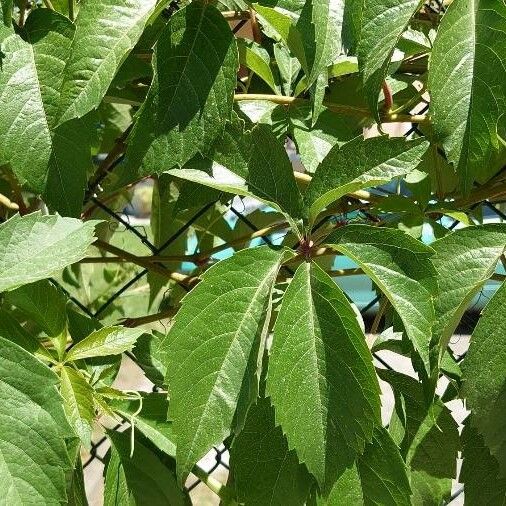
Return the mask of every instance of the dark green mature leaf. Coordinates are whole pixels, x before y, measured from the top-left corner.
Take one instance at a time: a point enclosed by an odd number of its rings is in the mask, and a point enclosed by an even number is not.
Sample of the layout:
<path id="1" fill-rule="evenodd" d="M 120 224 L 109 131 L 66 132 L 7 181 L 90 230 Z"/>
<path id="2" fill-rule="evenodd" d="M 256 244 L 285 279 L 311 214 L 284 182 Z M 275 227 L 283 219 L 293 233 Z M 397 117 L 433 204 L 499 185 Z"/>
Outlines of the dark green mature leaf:
<path id="1" fill-rule="evenodd" d="M 172 423 L 167 421 L 168 403 L 166 395 L 162 393 L 150 393 L 148 394 L 142 394 L 142 410 L 138 414 L 139 404 L 139 400 L 123 401 L 117 401 L 113 403 L 113 407 L 116 412 L 129 421 L 133 415 L 135 427 L 159 449 L 171 457 L 175 458 L 176 452 L 175 438 L 172 429 Z"/>
<path id="2" fill-rule="evenodd" d="M 46 280 L 39 281 L 23 286 L 7 293 L 5 297 L 8 302 L 16 306 L 25 314 L 39 325 L 49 337 L 53 337 L 57 336 L 64 330 L 66 322 L 66 306 L 67 300 L 64 293 Z"/>
<path id="3" fill-rule="evenodd" d="M 361 25 L 360 38 L 357 50 L 359 63 L 363 79 L 364 89 L 369 106 L 377 121 L 380 122 L 378 110 L 378 96 L 383 82 L 387 76 L 388 68 L 394 49 L 412 17 L 422 4 L 421 0 L 372 0 L 363 2 L 361 17 Z"/>
<path id="4" fill-rule="evenodd" d="M 0 122 L 0 159 L 9 164 L 21 183 L 25 183 L 36 192 L 45 194 L 50 205 L 65 214 L 77 214 L 84 194 L 86 171 L 90 165 L 90 145 L 84 125 L 78 121 L 57 129 L 57 114 L 59 95 L 65 63 L 69 55 L 74 29 L 73 24 L 65 17 L 47 9 L 38 9 L 30 14 L 23 30 L 6 38 L 2 44 L 3 61 L 0 76 L 0 104 L 2 111 Z"/>
<path id="5" fill-rule="evenodd" d="M 227 22 L 215 7 L 206 3 L 194 2 L 173 15 L 157 41 L 153 58 L 154 76 L 147 98 L 141 109 L 135 126 L 130 136 L 126 156 L 126 170 L 136 172 L 139 176 L 161 172 L 186 163 L 197 153 L 207 151 L 212 143 L 223 131 L 226 122 L 231 116 L 238 63 L 236 43 Z"/>
<path id="6" fill-rule="evenodd" d="M 434 309 L 432 298 L 436 291 L 436 272 L 429 259 L 435 252 L 421 242 L 398 230 L 382 228 L 365 225 L 350 225 L 336 230 L 325 242 L 358 263 L 384 293 L 401 318 L 408 336 L 422 359 L 428 371 L 430 371 L 429 350 L 434 320 Z"/>
<path id="7" fill-rule="evenodd" d="M 98 357 L 102 357 L 119 354 L 132 349 L 137 339 L 145 330 L 137 328 L 129 328 L 117 326 L 104 327 L 93 332 L 85 338 L 76 343 L 69 351 L 66 356 L 66 361 L 73 361 L 87 358 Z"/>
<path id="8" fill-rule="evenodd" d="M 499 464 L 491 454 L 489 449 L 486 445 L 483 437 L 474 426 L 472 414 L 466 421 L 461 437 L 462 441 L 462 452 L 463 462 L 459 478 L 460 482 L 464 483 L 465 497 L 465 504 L 472 506 L 489 506 L 502 505 L 506 504 L 506 480 L 500 474 Z"/>
<path id="9" fill-rule="evenodd" d="M 449 340 L 468 305 L 494 271 L 497 263 L 506 246 L 506 226 L 502 224 L 488 224 L 482 226 L 470 227 L 456 231 L 430 244 L 436 253 L 431 259 L 437 272 L 438 284 L 438 294 L 434 301 L 436 320 L 433 330 L 433 334 L 439 346 L 440 357 L 446 349 Z"/>
<path id="10" fill-rule="evenodd" d="M 472 412 L 472 422 L 482 436 L 492 455 L 497 459 L 503 475 L 506 476 L 506 330 L 506 284 L 503 284 L 488 303 L 472 335 L 470 347 L 463 363 L 463 379 L 462 394 L 467 400 L 467 406 Z"/>
<path id="11" fill-rule="evenodd" d="M 67 490 L 68 506 L 88 506 L 88 502 L 86 496 L 85 486 L 83 472 L 83 467 L 80 452 L 81 445 L 79 438 L 74 438 L 67 441 L 67 448 L 72 464 L 72 470 L 67 475 Z"/>
<path id="12" fill-rule="evenodd" d="M 194 465 L 214 444 L 218 444 L 228 436 L 251 352 L 257 339 L 262 339 L 265 335 L 264 325 L 269 315 L 271 293 L 283 255 L 266 247 L 260 247 L 241 251 L 230 258 L 221 261 L 204 273 L 201 281 L 183 300 L 174 324 L 161 347 L 166 354 L 170 404 L 170 418 L 174 420 L 173 429 L 176 435 L 178 475 L 182 481 Z"/>
<path id="13" fill-rule="evenodd" d="M 237 120 L 228 127 L 222 140 L 218 142 L 213 155 L 214 162 L 209 161 L 210 167 L 208 172 L 194 169 L 176 169 L 169 171 L 171 175 L 195 182 L 227 192 L 245 196 L 252 196 L 269 204 L 295 219 L 301 216 L 302 208 L 302 198 L 296 184 L 292 167 L 283 146 L 273 134 L 270 126 L 263 124 L 259 124 L 250 132 L 243 133 L 241 121 Z"/>
<path id="14" fill-rule="evenodd" d="M 374 505 L 409 506 L 413 503 L 410 500 L 411 491 L 406 467 L 397 447 L 385 428 L 377 427 L 374 432 L 374 436 L 372 442 L 366 445 L 364 453 L 358 459 L 356 465 L 346 471 L 335 484 L 327 501 L 321 501 L 321 505 L 334 506 L 362 505 L 369 506 Z"/>
<path id="15" fill-rule="evenodd" d="M 92 423 L 95 416 L 93 396 L 93 389 L 85 379 L 81 373 L 70 367 L 62 367 L 60 371 L 60 391 L 63 398 L 63 405 L 67 419 L 84 446 L 89 449 L 91 445 Z"/>
<path id="16" fill-rule="evenodd" d="M 87 0 L 80 7 L 76 22 L 76 28 L 70 49 L 70 53 L 64 69 L 60 100 L 58 106 L 58 119 L 60 124 L 71 119 L 81 117 L 99 105 L 124 58 L 133 47 L 142 33 L 144 26 L 155 6 L 157 0 Z"/>
<path id="17" fill-rule="evenodd" d="M 16 344 L 30 353 L 34 355 L 39 359 L 53 361 L 53 357 L 49 351 L 30 333 L 23 327 L 19 324 L 10 311 L 0 309 L 0 336 Z"/>
<path id="18" fill-rule="evenodd" d="M 39 211 L 25 216 L 15 215 L 0 226 L 0 292 L 14 289 L 22 285 L 50 277 L 65 267 L 84 258 L 89 245 L 94 242 L 94 228 L 97 222 L 93 221 L 84 222 L 71 218 L 63 218 L 57 215 L 49 215 L 43 216 Z"/>
<path id="19" fill-rule="evenodd" d="M 2 10 L 3 19 L 4 25 L 10 27 L 12 24 L 12 16 L 13 4 L 13 0 L 1 0 L 0 2 Z"/>
<path id="20" fill-rule="evenodd" d="M 296 453 L 288 448 L 288 444 L 280 426 L 276 427 L 275 421 L 274 410 L 271 406 L 268 399 L 260 398 L 249 410 L 244 427 L 238 436 L 234 440 L 231 450 L 231 466 L 238 499 L 247 506 L 251 505 L 280 506 L 288 504 L 292 506 L 304 505 L 313 480 L 303 465 L 299 464 Z"/>
<path id="21" fill-rule="evenodd" d="M 383 136 L 365 140 L 360 136 L 340 147 L 336 145 L 330 151 L 317 169 L 311 182 L 306 191 L 304 198 L 310 219 L 314 220 L 317 214 L 329 204 L 349 192 L 386 183 L 395 177 L 404 175 L 414 169 L 420 162 L 423 155 L 429 146 L 429 142 L 422 140 L 410 141 Z"/>
<path id="22" fill-rule="evenodd" d="M 306 77 L 308 88 L 312 86 L 320 75 L 335 61 L 341 50 L 341 30 L 345 0 L 309 0 L 305 2 L 296 26 L 301 35 L 309 73 Z"/>
<path id="23" fill-rule="evenodd" d="M 485 181 L 498 169 L 498 156 L 502 148 L 498 135 L 504 124 L 504 112 L 506 105 L 506 4 L 501 0 L 462 0 L 453 2 L 448 8 L 439 27 L 430 59 L 428 87 L 431 95 L 430 109 L 436 135 L 443 144 L 447 154 L 460 176 L 460 186 L 465 193 L 471 191 L 474 180 Z"/>
<path id="24" fill-rule="evenodd" d="M 5 339 L 0 338 L 0 435 L 0 452 L 2 463 L 0 467 L 0 504 L 41 504 L 57 506 L 66 502 L 66 490 L 65 471 L 71 467 L 65 444 L 64 438 L 71 435 L 56 388 L 58 377 L 48 368 L 23 349 Z"/>
<path id="25" fill-rule="evenodd" d="M 177 485 L 175 476 L 172 472 L 153 451 L 136 438 L 133 455 L 130 456 L 131 447 L 130 434 L 108 431 L 107 435 L 111 443 L 110 458 L 105 471 L 104 506 L 114 506 L 130 504 L 134 505 L 171 506 L 187 505 L 189 502 L 185 493 L 181 491 Z"/>
<path id="26" fill-rule="evenodd" d="M 355 314 L 344 294 L 331 278 L 315 264 L 304 262 L 297 270 L 293 279 L 284 295 L 282 305 L 275 326 L 267 379 L 267 393 L 271 397 L 276 414 L 276 420 L 281 426 L 287 438 L 290 449 L 295 449 L 300 460 L 316 478 L 324 493 L 329 492 L 335 480 L 356 458 L 372 438 L 373 429 L 379 422 L 379 389 L 370 354 Z"/>

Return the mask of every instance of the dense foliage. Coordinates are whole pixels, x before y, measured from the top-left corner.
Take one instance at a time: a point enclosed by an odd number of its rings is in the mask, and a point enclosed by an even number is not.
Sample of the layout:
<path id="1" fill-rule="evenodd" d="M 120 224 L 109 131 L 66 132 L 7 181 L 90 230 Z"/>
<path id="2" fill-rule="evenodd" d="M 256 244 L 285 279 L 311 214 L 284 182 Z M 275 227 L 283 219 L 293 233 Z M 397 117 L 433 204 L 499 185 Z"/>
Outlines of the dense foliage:
<path id="1" fill-rule="evenodd" d="M 506 193 L 506 3 L 502 0 L 459 0 L 423 3 L 418 0 L 229 0 L 213 1 L 124 0 L 1 0 L 0 60 L 0 505 L 87 504 L 82 466 L 94 441 L 106 435 L 103 504 L 190 504 L 187 477 L 194 473 L 226 504 L 267 505 L 441 505 L 463 485 L 466 505 L 500 505 L 506 502 L 506 224 L 501 224 Z M 485 286 L 492 295 L 473 331 L 469 348 L 454 350 L 452 339 Z M 213 447 L 225 444 L 231 466 L 226 484 L 207 474 L 199 462 Z M 370 282 L 377 304 L 358 304 L 350 276 Z M 142 385 L 117 376 L 138 367 L 146 377 Z M 385 394 L 393 391 L 393 410 L 386 409 Z"/>

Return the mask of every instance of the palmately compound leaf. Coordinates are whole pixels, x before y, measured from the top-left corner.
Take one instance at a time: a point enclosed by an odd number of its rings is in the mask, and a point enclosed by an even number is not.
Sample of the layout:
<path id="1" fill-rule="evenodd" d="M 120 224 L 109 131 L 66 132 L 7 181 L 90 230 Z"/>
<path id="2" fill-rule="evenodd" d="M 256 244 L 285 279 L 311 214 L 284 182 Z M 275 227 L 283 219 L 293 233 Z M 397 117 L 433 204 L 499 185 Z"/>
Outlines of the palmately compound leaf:
<path id="1" fill-rule="evenodd" d="M 140 111 L 134 128 L 129 138 L 126 156 L 126 170 L 141 176 L 165 171 L 183 165 L 199 152 L 206 152 L 217 137 L 223 133 L 224 125 L 231 115 L 238 63 L 237 49 L 234 37 L 222 14 L 213 5 L 202 2 L 194 2 L 174 14 L 158 39 L 153 56 L 154 76 L 148 95 Z"/>
<path id="2" fill-rule="evenodd" d="M 481 434 L 491 453 L 498 461 L 503 475 L 506 476 L 506 285 L 504 282 L 488 303 L 472 335 L 469 349 L 462 366 L 463 374 L 462 396 L 467 399 L 467 408 L 472 411 L 472 423 Z"/>
<path id="3" fill-rule="evenodd" d="M 221 261 L 205 272 L 200 283 L 184 298 L 174 323 L 161 347 L 165 354 L 167 366 L 167 379 L 170 403 L 169 418 L 173 420 L 173 429 L 176 436 L 178 476 L 182 482 L 194 465 L 213 445 L 218 444 L 229 435 L 231 426 L 252 350 L 262 351 L 262 346 L 255 346 L 256 340 L 265 338 L 265 323 L 269 321 L 271 293 L 284 254 L 265 247 L 260 247 L 241 251 L 230 258 Z"/>
<path id="4" fill-rule="evenodd" d="M 188 506 L 190 503 L 187 496 L 177 485 L 176 478 L 171 470 L 152 449 L 136 438 L 131 457 L 131 445 L 130 434 L 126 432 L 121 433 L 108 430 L 107 435 L 111 443 L 110 458 L 105 469 L 104 506 L 133 505 L 141 505 L 148 504 L 152 506 Z"/>
<path id="5" fill-rule="evenodd" d="M 280 506 L 287 504 L 291 506 L 304 506 L 313 480 L 304 466 L 299 463 L 295 452 L 288 449 L 288 444 L 280 427 L 275 424 L 274 409 L 270 406 L 269 399 L 259 398 L 256 404 L 250 407 L 243 429 L 234 440 L 231 450 L 231 467 L 239 501 L 247 505 Z"/>
<path id="6" fill-rule="evenodd" d="M 86 250 L 95 241 L 94 232 L 96 221 L 83 222 L 72 218 L 63 218 L 57 215 L 42 215 L 39 211 L 25 216 L 15 215 L 0 226 L 0 292 L 11 290 L 25 284 L 47 278 L 58 272 L 65 267 L 80 260 L 86 256 Z"/>
<path id="7" fill-rule="evenodd" d="M 402 34 L 413 16 L 422 4 L 421 0 L 369 0 L 363 2 L 361 17 L 361 25 L 360 38 L 357 49 L 359 64 L 363 78 L 364 89 L 369 106 L 375 118 L 379 123 L 378 104 L 378 97 L 382 84 L 385 79 L 393 52 Z"/>
<path id="8" fill-rule="evenodd" d="M 283 146 L 276 138 L 269 125 L 261 124 L 257 125 L 251 132 L 243 130 L 242 122 L 236 118 L 234 122 L 227 127 L 224 136 L 216 143 L 207 171 L 194 169 L 176 169 L 169 171 L 171 175 L 211 187 L 220 190 L 238 195 L 255 197 L 278 209 L 290 218 L 296 219 L 302 216 L 302 198 L 297 186 L 293 173 L 293 169 Z"/>
<path id="9" fill-rule="evenodd" d="M 30 14 L 23 28 L 5 39 L 2 44 L 2 69 L 0 76 L 0 161 L 9 164 L 19 181 L 34 191 L 43 194 L 49 206 L 66 215 L 77 215 L 81 208 L 86 180 L 86 172 L 91 164 L 91 152 L 90 141 L 85 122 L 79 120 L 57 128 L 57 110 L 65 63 L 70 53 L 70 47 L 74 32 L 74 26 L 67 18 L 48 9 L 37 9 Z"/>
<path id="10" fill-rule="evenodd" d="M 53 337 L 57 336 L 64 330 L 66 322 L 66 309 L 67 299 L 63 292 L 46 280 L 41 280 L 34 283 L 22 286 L 5 294 L 5 299 L 19 309 L 26 315 L 37 323 L 49 337 Z"/>
<path id="11" fill-rule="evenodd" d="M 288 447 L 295 450 L 299 459 L 315 477 L 324 493 L 328 494 L 337 477 L 363 452 L 366 444 L 371 441 L 374 427 L 379 423 L 380 415 L 379 387 L 372 363 L 372 358 L 352 307 L 336 283 L 316 264 L 305 262 L 297 270 L 294 277 L 284 295 L 281 308 L 275 326 L 267 379 L 267 394 L 271 397 L 277 420 L 288 440 Z"/>
<path id="12" fill-rule="evenodd" d="M 72 361 L 95 357 L 105 357 L 111 355 L 116 355 L 132 349 L 137 339 L 145 330 L 137 328 L 129 328 L 118 326 L 112 326 L 110 327 L 104 327 L 97 330 L 75 344 L 69 351 L 66 356 L 66 361 Z"/>
<path id="13" fill-rule="evenodd" d="M 76 28 L 70 49 L 70 53 L 64 69 L 60 100 L 58 106 L 58 119 L 60 123 L 81 117 L 99 105 L 122 62 L 128 53 L 134 46 L 142 33 L 144 26 L 155 6 L 157 0 L 88 0 L 80 6 L 75 24 Z"/>
<path id="14" fill-rule="evenodd" d="M 506 248 L 506 225 L 500 224 L 487 224 L 482 226 L 470 227 L 453 232 L 431 244 L 436 253 L 431 260 L 437 272 L 438 292 L 434 302 L 436 321 L 432 331 L 441 357 L 445 351 L 451 336 L 472 299 L 479 291 L 485 282 L 494 272 L 496 264 Z"/>
<path id="15" fill-rule="evenodd" d="M 471 192 L 475 179 L 482 182 L 492 176 L 503 163 L 499 155 L 504 148 L 498 134 L 504 127 L 504 112 L 506 104 L 506 6 L 503 0 L 460 0 L 451 3 L 441 21 L 430 57 L 428 86 L 431 98 L 430 105 L 431 116 L 437 138 L 442 142 L 449 159 L 453 164 L 460 177 L 460 186 L 465 193 Z"/>
<path id="16" fill-rule="evenodd" d="M 429 258 L 435 253 L 430 247 L 399 230 L 382 228 L 365 225 L 349 225 L 336 230 L 325 242 L 350 258 L 358 264 L 386 296 L 403 321 L 406 332 L 423 361 L 428 372 L 430 371 L 429 354 L 434 317 L 434 308 L 432 298 L 436 291 L 436 272 Z"/>
<path id="17" fill-rule="evenodd" d="M 81 373 L 70 367 L 65 366 L 60 369 L 60 390 L 63 400 L 63 406 L 67 419 L 84 446 L 89 449 L 91 445 L 92 423 L 95 416 L 93 394 L 93 389 L 85 379 Z"/>
<path id="18" fill-rule="evenodd" d="M 365 140 L 360 136 L 348 142 L 342 146 L 335 145 L 330 151 L 318 167 L 304 195 L 304 200 L 310 220 L 313 221 L 317 214 L 327 206 L 347 193 L 385 183 L 396 177 L 404 175 L 413 170 L 420 162 L 429 145 L 428 141 L 422 140 L 409 141 L 383 136 Z"/>
<path id="19" fill-rule="evenodd" d="M 66 502 L 66 487 L 65 472 L 70 469 L 70 461 L 67 452 L 64 438 L 72 435 L 65 418 L 60 397 L 56 388 L 59 379 L 52 371 L 29 353 L 10 341 L 0 338 L 0 432 L 0 479 L 2 484 L 0 488 L 0 504 L 40 504 L 56 506 Z"/>

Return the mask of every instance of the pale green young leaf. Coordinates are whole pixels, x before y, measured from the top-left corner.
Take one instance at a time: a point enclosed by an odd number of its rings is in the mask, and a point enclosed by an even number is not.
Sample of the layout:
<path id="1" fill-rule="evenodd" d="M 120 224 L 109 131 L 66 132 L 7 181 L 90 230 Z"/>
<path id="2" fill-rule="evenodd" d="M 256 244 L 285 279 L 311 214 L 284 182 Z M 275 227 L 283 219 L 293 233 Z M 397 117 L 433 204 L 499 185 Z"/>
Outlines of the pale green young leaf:
<path id="1" fill-rule="evenodd" d="M 105 476 L 104 506 L 133 505 L 141 506 L 147 504 L 151 506 L 186 506 L 190 504 L 188 497 L 177 485 L 175 476 L 168 466 L 164 464 L 160 457 L 141 441 L 136 438 L 132 456 L 130 456 L 131 444 L 129 431 L 121 433 L 108 430 L 107 435 L 111 444 L 110 457 L 104 472 Z"/>
<path id="2" fill-rule="evenodd" d="M 341 50 L 341 32 L 345 0 L 309 0 L 305 2 L 296 26 L 301 35 L 309 73 L 306 77 L 308 88 L 312 86 L 323 72 L 335 61 Z"/>
<path id="3" fill-rule="evenodd" d="M 270 64 L 270 56 L 266 49 L 253 41 L 248 41 L 245 39 L 238 39 L 237 42 L 239 54 L 239 60 L 240 64 L 248 68 L 260 77 L 271 89 L 276 94 L 280 94 L 278 85 L 272 71 Z"/>
<path id="4" fill-rule="evenodd" d="M 371 187 L 388 182 L 393 178 L 404 175 L 416 168 L 429 145 L 428 141 L 422 140 L 409 141 L 382 136 L 365 140 L 361 137 L 357 137 L 340 147 L 336 145 L 329 152 L 317 169 L 312 180 L 305 193 L 304 198 L 310 219 L 314 220 L 317 214 L 327 206 L 347 193 L 363 188 Z"/>
<path id="5" fill-rule="evenodd" d="M 48 336 L 53 337 L 57 336 L 63 332 L 66 322 L 66 306 L 67 300 L 63 292 L 46 280 L 41 280 L 34 283 L 20 287 L 6 294 L 5 299 L 19 309 L 26 315 L 37 323 L 44 331 Z"/>
<path id="6" fill-rule="evenodd" d="M 296 453 L 289 449 L 281 428 L 275 424 L 274 409 L 270 406 L 269 399 L 260 398 L 249 410 L 244 427 L 234 440 L 231 450 L 231 467 L 238 498 L 240 502 L 249 505 L 281 506 L 287 504 L 294 506 L 304 506 L 313 480 L 303 465 L 299 464 Z"/>
<path id="7" fill-rule="evenodd" d="M 172 423 L 166 420 L 169 406 L 166 395 L 162 393 L 150 393 L 148 394 L 142 394 L 142 410 L 138 413 L 140 400 L 136 399 L 127 401 L 123 400 L 113 402 L 111 406 L 119 414 L 129 421 L 134 417 L 135 428 L 139 431 L 155 445 L 159 449 L 171 457 L 175 458 L 176 454 L 176 450 L 175 439 L 172 428 Z"/>
<path id="8" fill-rule="evenodd" d="M 255 342 L 265 334 L 264 320 L 269 311 L 271 294 L 283 254 L 265 247 L 260 247 L 241 251 L 230 258 L 221 261 L 205 272 L 200 283 L 184 298 L 174 323 L 161 347 L 165 354 L 167 366 L 167 379 L 170 402 L 169 416 L 173 423 L 173 429 L 176 436 L 178 477 L 182 482 L 194 465 L 213 445 L 218 444 L 229 435 L 244 377 Z"/>
<path id="9" fill-rule="evenodd" d="M 86 249 L 95 241 L 94 232 L 96 221 L 83 222 L 72 218 L 63 218 L 57 215 L 42 215 L 39 211 L 25 216 L 15 215 L 0 226 L 0 292 L 11 290 L 20 286 L 50 277 L 65 267 L 80 260 L 86 256 Z"/>
<path id="10" fill-rule="evenodd" d="M 494 272 L 496 264 L 506 248 L 506 225 L 500 224 L 487 224 L 482 226 L 468 227 L 454 232 L 430 244 L 436 253 L 431 260 L 437 272 L 438 292 L 434 302 L 436 320 L 433 330 L 433 335 L 439 347 L 439 355 L 442 356 L 453 333 L 465 311 L 473 298 L 479 291 L 485 282 Z"/>
<path id="11" fill-rule="evenodd" d="M 40 504 L 58 506 L 66 502 L 66 487 L 65 472 L 70 469 L 70 463 L 65 444 L 65 438 L 71 435 L 56 387 L 59 379 L 50 369 L 17 345 L 5 339 L 0 338 L 0 425 L 0 453 L 1 457 L 0 474 L 0 504 Z"/>
<path id="12" fill-rule="evenodd" d="M 41 342 L 17 322 L 10 311 L 0 309 L 0 337 L 10 341 L 16 344 L 41 360 L 54 361 L 54 358 L 48 350 L 43 346 Z"/>
<path id="13" fill-rule="evenodd" d="M 144 331 L 143 329 L 117 326 L 111 326 L 109 327 L 104 327 L 93 332 L 85 338 L 75 344 L 69 351 L 66 356 L 66 361 L 73 361 L 87 358 L 98 357 L 104 357 L 110 355 L 116 355 L 132 349 L 137 339 Z"/>
<path id="14" fill-rule="evenodd" d="M 294 57 L 293 57 L 288 49 L 281 41 L 273 45 L 273 50 L 275 59 L 282 82 L 283 94 L 289 96 L 292 94 L 292 86 L 301 68 L 300 62 Z"/>
<path id="15" fill-rule="evenodd" d="M 293 173 L 293 169 L 283 146 L 276 138 L 269 125 L 259 124 L 250 132 L 243 132 L 241 121 L 237 120 L 232 124 L 228 126 L 224 136 L 217 144 L 214 150 L 213 161 L 209 160 L 209 167 L 208 171 L 193 169 L 176 169 L 168 171 L 171 175 L 227 192 L 239 195 L 255 197 L 278 209 L 293 219 L 300 218 L 302 211 L 302 198 L 297 186 Z"/>
<path id="16" fill-rule="evenodd" d="M 194 2 L 174 14 L 158 39 L 153 57 L 154 76 L 147 98 L 140 111 L 134 128 L 129 138 L 126 156 L 126 171 L 141 176 L 160 172 L 186 164 L 195 154 L 207 151 L 215 139 L 223 133 L 226 122 L 231 116 L 238 63 L 237 49 L 234 37 L 227 22 L 215 7 L 207 3 Z"/>
<path id="17" fill-rule="evenodd" d="M 85 379 L 81 373 L 72 368 L 64 366 L 60 370 L 60 390 L 63 400 L 63 406 L 67 419 L 84 446 L 89 449 L 91 445 L 92 424 L 95 416 L 93 394 L 93 389 Z"/>
<path id="18" fill-rule="evenodd" d="M 297 270 L 294 277 L 284 295 L 281 307 L 275 326 L 267 379 L 267 394 L 271 397 L 277 420 L 288 440 L 288 447 L 295 450 L 300 460 L 315 477 L 324 493 L 328 494 L 335 480 L 364 450 L 366 443 L 371 441 L 374 427 L 380 422 L 379 388 L 372 363 L 372 358 L 352 307 L 336 283 L 316 264 L 304 262 Z"/>
<path id="19" fill-rule="evenodd" d="M 470 192 L 476 180 L 484 183 L 503 163 L 498 157 L 502 149 L 498 134 L 504 126 L 504 112 L 506 104 L 506 6 L 503 0 L 459 0 L 451 3 L 441 21 L 430 57 L 428 87 L 431 95 L 430 110 L 436 136 L 442 142 L 449 159 L 453 164 L 460 177 L 460 187 L 466 193 Z"/>
<path id="20" fill-rule="evenodd" d="M 65 65 L 61 87 L 61 94 L 58 106 L 58 120 L 60 124 L 75 118 L 81 117 L 99 105 L 120 65 L 128 53 L 136 43 L 142 33 L 144 26 L 155 6 L 157 0 L 88 0 L 81 4 L 75 24 L 76 28 L 70 49 L 70 53 Z"/>
<path id="21" fill-rule="evenodd" d="M 497 460 L 500 466 L 502 474 L 506 477 L 506 286 L 504 282 L 488 303 L 472 334 L 470 347 L 462 365 L 463 377 L 462 396 L 466 398 L 467 406 L 472 412 L 472 422 L 482 436 L 491 453 Z"/>
<path id="22" fill-rule="evenodd" d="M 413 16 L 422 4 L 421 0 L 365 0 L 362 5 L 360 38 L 357 50 L 359 63 L 363 79 L 364 92 L 371 111 L 378 122 L 380 122 L 378 110 L 378 98 L 382 84 L 386 77 L 393 52 L 402 34 Z"/>
<path id="23" fill-rule="evenodd" d="M 355 261 L 376 284 L 389 300 L 403 322 L 407 334 L 423 361 L 428 372 L 430 372 L 429 351 L 435 315 L 432 298 L 436 291 L 436 272 L 430 260 L 434 252 L 430 247 L 399 230 L 375 227 L 367 225 L 351 225 L 338 229 L 325 240 L 326 243 Z"/>

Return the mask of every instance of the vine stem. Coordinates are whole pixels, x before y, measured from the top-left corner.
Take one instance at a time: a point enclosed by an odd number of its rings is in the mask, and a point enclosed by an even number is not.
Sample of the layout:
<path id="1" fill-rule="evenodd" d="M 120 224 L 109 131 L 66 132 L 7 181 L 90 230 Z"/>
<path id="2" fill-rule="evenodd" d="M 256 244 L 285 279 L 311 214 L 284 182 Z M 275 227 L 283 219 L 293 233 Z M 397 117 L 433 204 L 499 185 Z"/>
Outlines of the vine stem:
<path id="1" fill-rule="evenodd" d="M 237 504 L 237 502 L 233 499 L 234 495 L 230 488 L 225 485 L 211 476 L 210 474 L 205 471 L 198 465 L 194 465 L 192 472 L 203 483 L 213 492 L 225 501 L 230 506 Z"/>
<path id="2" fill-rule="evenodd" d="M 244 101 L 267 101 L 281 105 L 289 106 L 295 104 L 308 103 L 307 99 L 295 97 L 265 94 L 248 94 L 235 94 L 233 99 L 237 102 Z M 356 115 L 364 117 L 370 117 L 371 113 L 368 109 L 360 108 L 341 104 L 337 104 L 324 100 L 323 103 L 327 108 L 335 112 L 351 115 Z M 382 122 L 401 122 L 424 123 L 429 122 L 429 117 L 425 115 L 395 114 L 391 114 L 387 112 L 381 115 Z"/>

